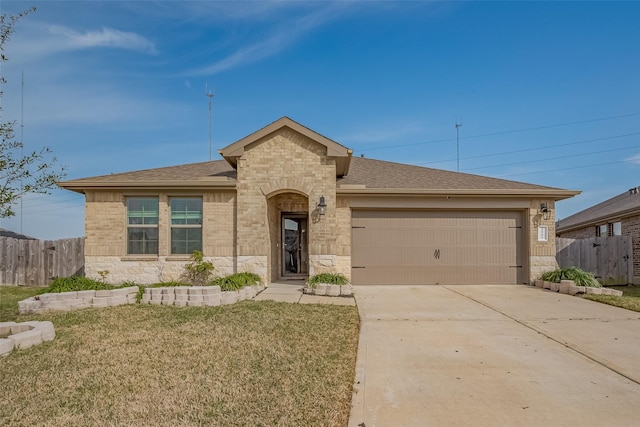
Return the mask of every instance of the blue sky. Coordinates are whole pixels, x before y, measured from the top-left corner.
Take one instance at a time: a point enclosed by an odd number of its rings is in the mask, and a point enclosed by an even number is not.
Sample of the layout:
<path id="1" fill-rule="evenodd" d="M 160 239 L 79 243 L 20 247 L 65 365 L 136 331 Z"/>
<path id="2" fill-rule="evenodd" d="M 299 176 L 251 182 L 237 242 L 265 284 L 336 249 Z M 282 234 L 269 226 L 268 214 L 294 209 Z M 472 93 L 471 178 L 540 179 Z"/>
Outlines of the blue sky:
<path id="1" fill-rule="evenodd" d="M 216 151 L 285 115 L 367 157 L 451 170 L 457 170 L 456 121 L 460 123 L 460 171 L 581 191 L 581 195 L 556 205 L 560 219 L 640 184 L 640 2 L 441 2 L 401 1 L 286 2 L 24 1 L 0 1 L 2 13 L 15 13 L 35 5 L 38 11 L 20 21 L 5 51 L 10 60 L 1 67 L 7 81 L 2 100 L 3 120 L 21 120 L 21 107 L 24 112 L 24 141 L 28 150 L 48 145 L 68 171 L 68 179 L 203 161 L 209 158 L 209 115 L 205 84 L 213 91 L 213 159 L 220 159 Z M 81 236 L 84 232 L 84 196 L 58 189 L 52 195 L 24 198 L 21 217 L 0 220 L 0 227 L 45 239 Z"/>

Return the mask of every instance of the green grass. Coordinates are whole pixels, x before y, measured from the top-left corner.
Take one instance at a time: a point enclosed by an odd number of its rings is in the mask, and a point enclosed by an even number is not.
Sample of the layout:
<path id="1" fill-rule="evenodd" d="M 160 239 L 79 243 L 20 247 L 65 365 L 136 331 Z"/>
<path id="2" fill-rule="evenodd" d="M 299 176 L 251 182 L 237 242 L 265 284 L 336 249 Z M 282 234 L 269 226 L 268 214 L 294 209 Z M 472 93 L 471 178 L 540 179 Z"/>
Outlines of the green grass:
<path id="1" fill-rule="evenodd" d="M 11 286 L 0 286 L 0 322 L 14 321 L 18 316 L 18 302 L 40 293 L 43 288 L 35 287 Z"/>
<path id="2" fill-rule="evenodd" d="M 622 296 L 597 295 L 591 294 L 583 294 L 581 297 L 594 301 L 638 312 L 640 312 L 640 286 L 608 286 L 607 288 L 617 289 L 624 292 Z"/>
<path id="3" fill-rule="evenodd" d="M 347 306 L 290 304 L 267 301 L 245 301 L 234 305 L 215 307 L 175 307 L 144 305 L 132 305 L 35 316 L 18 316 L 15 320 L 51 320 L 56 328 L 56 340 L 29 349 L 15 351 L 0 361 L 0 388 L 3 398 L 0 407 L 0 425 L 23 426 L 147 425 L 288 426 L 345 426 L 348 419 L 354 375 L 359 322 L 356 308 Z M 16 301 L 30 295 L 24 291 L 20 296 L 12 297 Z M 0 289 L 4 306 L 6 290 Z"/>

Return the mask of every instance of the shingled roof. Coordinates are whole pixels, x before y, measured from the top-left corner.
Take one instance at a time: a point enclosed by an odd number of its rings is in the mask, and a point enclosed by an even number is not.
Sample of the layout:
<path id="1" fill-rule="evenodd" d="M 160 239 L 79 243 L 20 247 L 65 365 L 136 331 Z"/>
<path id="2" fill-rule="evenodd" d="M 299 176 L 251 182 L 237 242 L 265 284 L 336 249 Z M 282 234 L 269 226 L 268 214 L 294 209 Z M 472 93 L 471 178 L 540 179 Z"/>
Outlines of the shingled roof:
<path id="1" fill-rule="evenodd" d="M 348 175 L 337 179 L 337 190 L 338 194 L 359 193 L 384 193 L 437 194 L 441 193 L 464 194 L 544 195 L 561 199 L 573 196 L 579 192 L 482 176 L 364 158 L 352 158 Z M 231 188 L 235 187 L 237 172 L 224 160 L 214 161 L 107 175 L 60 182 L 60 187 L 83 193 L 85 189 L 142 188 Z"/>
<path id="2" fill-rule="evenodd" d="M 627 216 L 640 214 L 640 187 L 636 187 L 596 205 L 581 211 L 573 215 L 559 221 L 557 225 L 557 232 L 565 232 L 572 229 L 579 228 L 597 223 L 621 218 Z"/>

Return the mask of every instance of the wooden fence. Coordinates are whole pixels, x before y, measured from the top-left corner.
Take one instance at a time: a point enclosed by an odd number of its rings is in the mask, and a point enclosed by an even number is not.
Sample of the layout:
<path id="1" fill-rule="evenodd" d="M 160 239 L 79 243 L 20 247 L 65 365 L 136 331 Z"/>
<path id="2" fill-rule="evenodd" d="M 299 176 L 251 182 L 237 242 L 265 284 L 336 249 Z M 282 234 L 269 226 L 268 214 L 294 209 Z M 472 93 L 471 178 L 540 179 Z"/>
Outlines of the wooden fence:
<path id="1" fill-rule="evenodd" d="M 6 237 L 0 237 L 0 284 L 8 284 L 28 286 L 47 286 L 50 280 L 56 277 L 80 276 L 84 275 L 84 238 L 75 238 L 51 241 L 39 240 L 17 239 Z"/>
<path id="2" fill-rule="evenodd" d="M 632 283 L 633 273 L 632 236 L 611 236 L 579 239 L 556 238 L 556 259 L 561 268 L 574 266 L 594 274 L 601 283 L 607 285 L 623 285 Z"/>

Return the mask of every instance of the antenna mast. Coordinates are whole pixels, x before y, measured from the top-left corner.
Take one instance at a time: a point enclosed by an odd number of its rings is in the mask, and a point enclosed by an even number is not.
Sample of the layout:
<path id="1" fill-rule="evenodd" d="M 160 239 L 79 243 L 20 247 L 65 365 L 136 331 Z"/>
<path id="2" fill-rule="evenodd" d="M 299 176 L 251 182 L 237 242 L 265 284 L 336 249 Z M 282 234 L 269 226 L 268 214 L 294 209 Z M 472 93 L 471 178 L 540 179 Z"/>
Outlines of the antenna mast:
<path id="1" fill-rule="evenodd" d="M 212 99 L 214 95 L 213 91 L 209 91 L 207 86 L 209 85 L 205 84 L 205 94 L 209 99 L 209 161 L 211 161 L 212 157 Z"/>
<path id="2" fill-rule="evenodd" d="M 460 166 L 459 162 L 460 158 L 459 143 L 459 129 L 462 125 L 462 119 L 461 119 L 459 124 L 457 118 L 456 119 L 456 124 L 455 122 L 456 131 L 456 135 L 457 155 L 457 170 L 459 173 L 460 169 L 459 165 Z"/>

